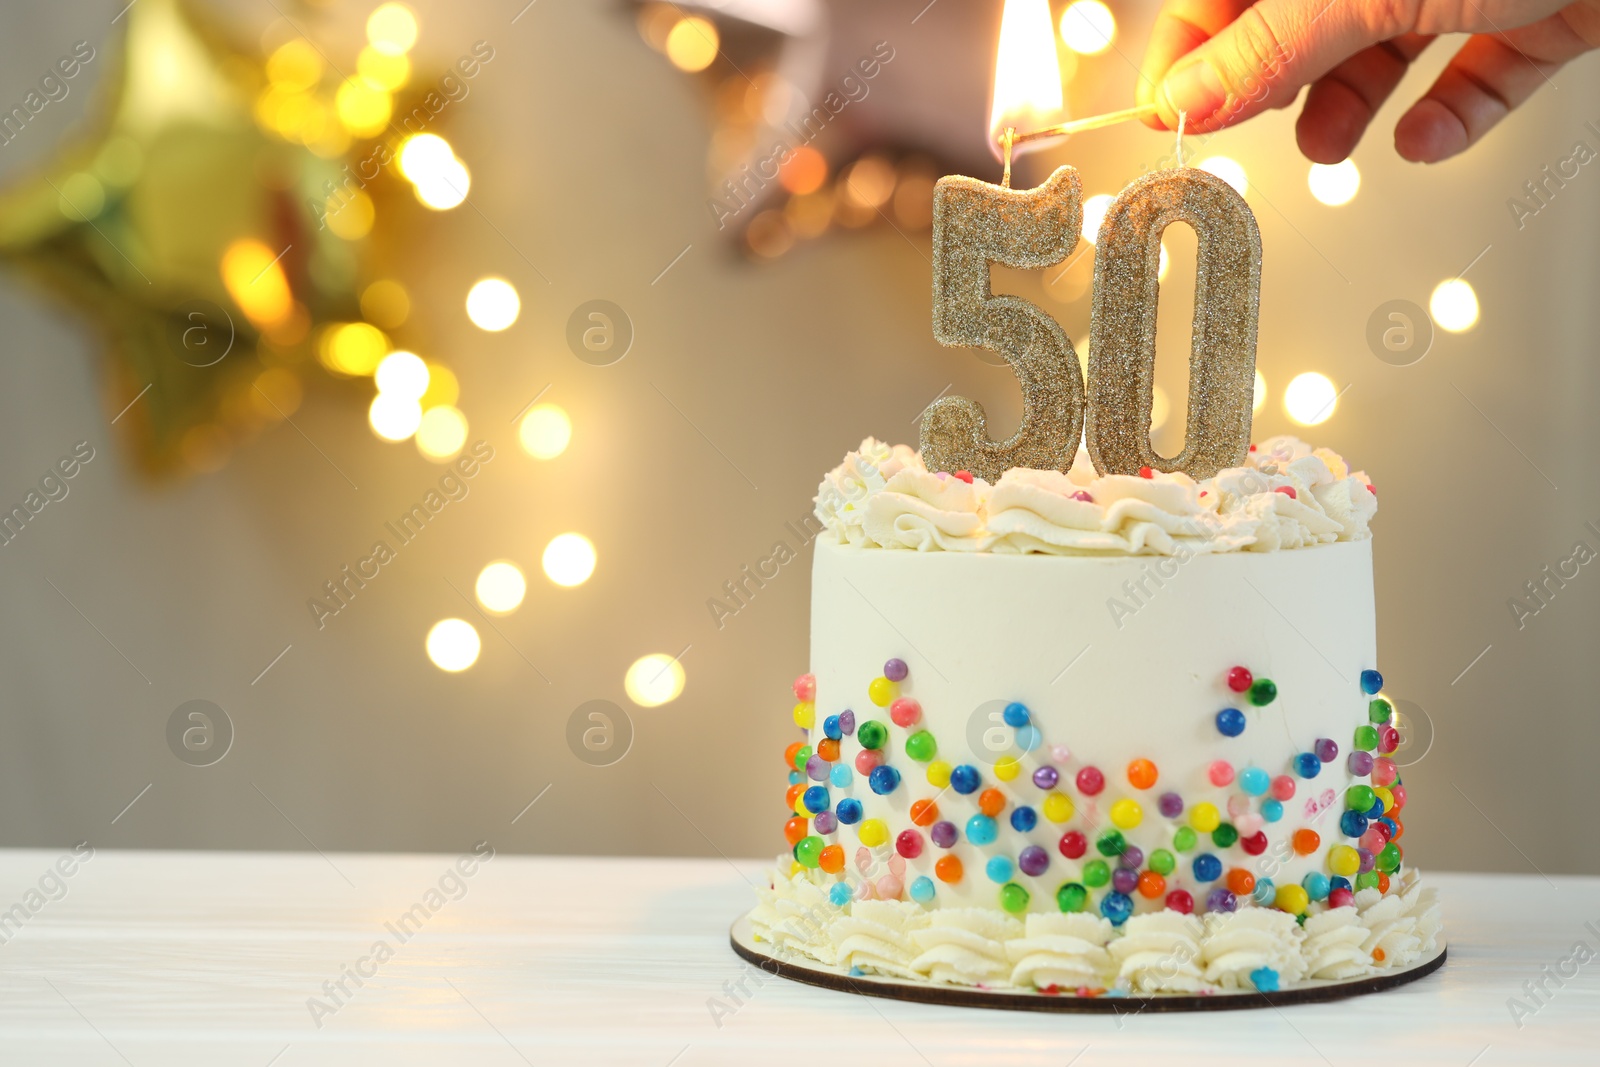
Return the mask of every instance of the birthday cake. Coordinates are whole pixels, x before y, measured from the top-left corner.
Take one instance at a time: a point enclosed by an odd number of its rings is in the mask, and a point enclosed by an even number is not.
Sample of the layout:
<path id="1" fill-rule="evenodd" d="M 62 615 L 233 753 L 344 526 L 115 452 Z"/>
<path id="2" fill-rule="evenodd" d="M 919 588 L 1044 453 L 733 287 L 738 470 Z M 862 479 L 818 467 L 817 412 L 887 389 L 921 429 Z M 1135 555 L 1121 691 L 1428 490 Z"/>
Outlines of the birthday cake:
<path id="1" fill-rule="evenodd" d="M 810 671 L 794 681 L 793 720 L 803 735 L 785 751 L 788 846 L 751 916 L 754 939 L 779 960 L 804 960 L 841 975 L 1059 994 L 1180 994 L 1268 991 L 1402 970 L 1438 953 L 1441 920 L 1433 894 L 1406 863 L 1397 717 L 1378 669 L 1370 529 L 1378 498 L 1369 478 L 1338 455 L 1283 436 L 1250 447 L 1245 462 L 1198 481 L 1181 472 L 1099 475 L 1085 452 L 1065 472 L 1011 467 L 991 482 L 964 471 L 930 471 L 916 450 L 867 439 L 820 483 L 812 592 Z"/>

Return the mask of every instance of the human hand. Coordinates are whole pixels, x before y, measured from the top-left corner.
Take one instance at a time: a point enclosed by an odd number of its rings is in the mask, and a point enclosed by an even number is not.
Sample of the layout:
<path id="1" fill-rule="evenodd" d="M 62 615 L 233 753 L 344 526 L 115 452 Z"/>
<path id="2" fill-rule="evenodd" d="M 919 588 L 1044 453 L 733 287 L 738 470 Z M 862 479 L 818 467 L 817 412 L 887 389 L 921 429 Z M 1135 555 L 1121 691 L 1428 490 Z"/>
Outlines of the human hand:
<path id="1" fill-rule="evenodd" d="M 1202 132 L 1229 126 L 1269 108 L 1288 107 L 1305 84 L 1310 86 L 1296 127 L 1301 151 L 1314 162 L 1333 163 L 1346 159 L 1412 62 L 1439 33 L 1473 33 L 1424 96 L 1399 119 L 1393 136 L 1398 154 L 1413 162 L 1439 162 L 1467 149 L 1574 57 L 1600 46 L 1600 0 L 1209 0 L 1165 0 L 1155 23 L 1140 80 L 1137 102 L 1157 105 L 1159 114 L 1150 124 L 1175 130 L 1180 109 L 1186 112 L 1186 129 Z"/>

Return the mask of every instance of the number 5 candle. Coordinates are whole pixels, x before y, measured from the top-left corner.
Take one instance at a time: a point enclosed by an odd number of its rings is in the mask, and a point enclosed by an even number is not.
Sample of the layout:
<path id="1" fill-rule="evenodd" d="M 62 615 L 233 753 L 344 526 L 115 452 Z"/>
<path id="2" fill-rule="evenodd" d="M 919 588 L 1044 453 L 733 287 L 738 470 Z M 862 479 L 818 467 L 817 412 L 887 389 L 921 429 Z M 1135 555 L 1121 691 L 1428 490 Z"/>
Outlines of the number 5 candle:
<path id="1" fill-rule="evenodd" d="M 990 265 L 993 261 L 1020 268 L 1038 268 L 1057 263 L 1069 255 L 1079 240 L 1082 215 L 1080 180 L 1073 167 L 1061 167 L 1038 189 L 1018 191 L 965 177 L 945 177 L 936 184 L 933 212 L 934 335 L 943 345 L 984 347 L 1000 353 L 1016 372 L 1023 394 L 1023 416 L 1017 433 L 1003 443 L 989 439 L 983 406 L 967 397 L 941 397 L 924 412 L 921 433 L 922 458 L 930 470 L 965 471 L 991 481 L 1011 467 L 1066 470 L 1074 459 L 1083 425 L 1084 396 L 1079 360 L 1059 324 L 1045 310 L 1017 296 L 995 296 L 991 291 Z"/>

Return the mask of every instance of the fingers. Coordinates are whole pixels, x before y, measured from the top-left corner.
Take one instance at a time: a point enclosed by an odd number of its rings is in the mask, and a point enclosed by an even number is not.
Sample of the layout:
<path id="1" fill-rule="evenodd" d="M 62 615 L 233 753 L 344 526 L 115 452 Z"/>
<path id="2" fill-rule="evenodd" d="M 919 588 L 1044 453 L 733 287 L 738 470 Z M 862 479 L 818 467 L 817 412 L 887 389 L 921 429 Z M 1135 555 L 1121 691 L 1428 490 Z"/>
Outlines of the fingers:
<path id="1" fill-rule="evenodd" d="M 1142 66 L 1136 92 L 1136 104 L 1145 105 L 1153 103 L 1161 81 L 1175 62 L 1220 32 L 1250 6 L 1252 0 L 1170 0 L 1162 6 L 1155 22 Z M 1158 115 L 1146 120 L 1147 124 L 1157 128 L 1167 128 Z"/>
<path id="2" fill-rule="evenodd" d="M 1261 0 L 1244 8 L 1233 21 L 1175 62 L 1152 97 L 1166 126 L 1175 126 L 1179 110 L 1187 112 L 1190 127 L 1200 132 L 1233 124 L 1268 108 L 1283 106 L 1292 101 L 1302 86 L 1316 80 L 1356 53 L 1410 29 L 1392 21 L 1406 5 L 1354 3 L 1341 0 Z"/>
<path id="3" fill-rule="evenodd" d="M 1327 164 L 1341 162 L 1355 149 L 1379 107 L 1389 98 L 1410 65 L 1434 38 L 1422 35 L 1410 34 L 1372 46 L 1333 68 L 1327 75 L 1312 84 L 1295 128 L 1301 152 L 1313 162 Z"/>
<path id="4" fill-rule="evenodd" d="M 1544 85 L 1569 60 L 1596 46 L 1559 15 L 1505 34 L 1481 34 L 1472 36 L 1446 67 L 1429 91 L 1401 117 L 1395 131 L 1395 148 L 1402 157 L 1413 162 L 1438 162 L 1460 153 L 1481 139 L 1492 127 Z"/>

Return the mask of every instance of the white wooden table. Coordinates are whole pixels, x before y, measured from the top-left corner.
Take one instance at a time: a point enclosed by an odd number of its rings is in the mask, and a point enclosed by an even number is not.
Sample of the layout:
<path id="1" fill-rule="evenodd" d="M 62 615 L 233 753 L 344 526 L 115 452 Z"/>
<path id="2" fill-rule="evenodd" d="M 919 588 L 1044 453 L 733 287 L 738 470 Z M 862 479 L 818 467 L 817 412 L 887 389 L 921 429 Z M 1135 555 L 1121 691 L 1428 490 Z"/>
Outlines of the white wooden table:
<path id="1" fill-rule="evenodd" d="M 1474 1065 L 1600 1062 L 1600 957 L 1581 967 L 1518 1027 L 1506 1003 L 1584 942 L 1600 953 L 1600 879 L 1434 874 L 1446 911 L 1451 956 L 1441 973 L 1396 991 L 1322 1006 L 1202 1015 L 1071 1016 L 940 1008 L 856 997 L 769 979 L 757 981 L 726 944 L 729 921 L 748 907 L 763 864 L 722 861 L 497 857 L 452 880 L 452 856 L 100 852 L 56 882 L 47 875 L 65 852 L 0 851 L 0 1061 L 5 1064 L 222 1065 L 293 1067 L 315 1064 L 625 1064 L 653 1067 L 739 1064 L 995 1065 L 1302 1064 Z M 403 940 L 388 928 L 444 880 L 438 909 L 414 911 Z M 372 974 L 336 997 L 325 992 L 347 967 Z M 392 958 L 376 959 L 377 942 L 390 946 Z"/>

